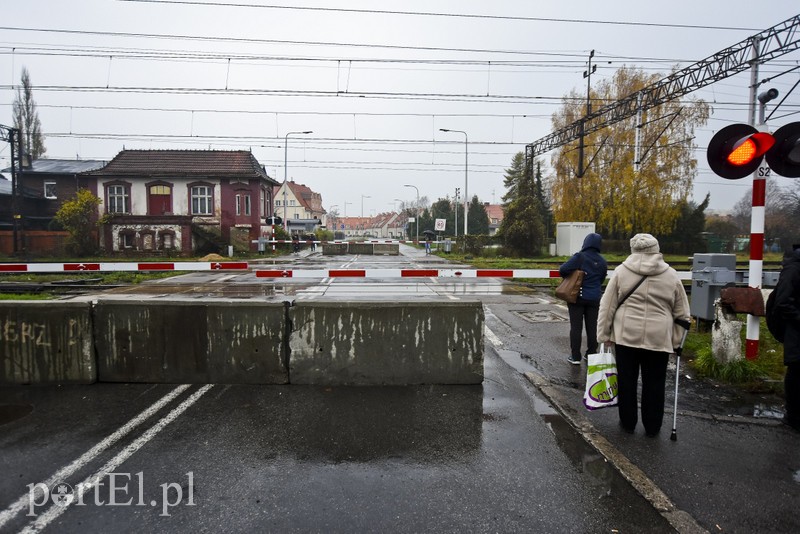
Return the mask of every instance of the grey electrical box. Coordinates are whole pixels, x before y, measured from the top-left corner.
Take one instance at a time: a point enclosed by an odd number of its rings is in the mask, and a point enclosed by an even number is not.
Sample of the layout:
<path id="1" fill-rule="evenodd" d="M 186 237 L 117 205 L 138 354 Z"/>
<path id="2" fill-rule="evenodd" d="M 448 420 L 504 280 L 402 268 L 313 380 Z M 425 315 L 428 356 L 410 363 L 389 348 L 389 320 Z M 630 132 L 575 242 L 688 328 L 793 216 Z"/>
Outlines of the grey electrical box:
<path id="1" fill-rule="evenodd" d="M 695 254 L 693 258 L 690 312 L 692 316 L 707 320 L 714 320 L 714 302 L 720 295 L 721 289 L 729 284 L 734 284 L 736 280 L 736 256 L 732 254 Z"/>

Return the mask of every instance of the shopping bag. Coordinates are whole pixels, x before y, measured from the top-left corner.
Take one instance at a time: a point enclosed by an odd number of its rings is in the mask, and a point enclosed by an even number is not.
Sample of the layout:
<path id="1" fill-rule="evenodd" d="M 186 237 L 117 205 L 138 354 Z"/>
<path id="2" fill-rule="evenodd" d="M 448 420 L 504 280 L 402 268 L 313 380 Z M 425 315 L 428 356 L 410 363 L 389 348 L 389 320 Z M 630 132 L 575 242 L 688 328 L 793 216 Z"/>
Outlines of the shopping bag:
<path id="1" fill-rule="evenodd" d="M 577 300 L 585 273 L 581 269 L 577 269 L 563 279 L 555 291 L 555 295 L 556 297 L 569 303 L 575 303 Z"/>
<path id="2" fill-rule="evenodd" d="M 594 410 L 617 405 L 618 401 L 618 380 L 615 356 L 611 350 L 602 346 L 597 354 L 588 354 L 586 387 L 583 401 L 586 408 L 590 410 Z"/>

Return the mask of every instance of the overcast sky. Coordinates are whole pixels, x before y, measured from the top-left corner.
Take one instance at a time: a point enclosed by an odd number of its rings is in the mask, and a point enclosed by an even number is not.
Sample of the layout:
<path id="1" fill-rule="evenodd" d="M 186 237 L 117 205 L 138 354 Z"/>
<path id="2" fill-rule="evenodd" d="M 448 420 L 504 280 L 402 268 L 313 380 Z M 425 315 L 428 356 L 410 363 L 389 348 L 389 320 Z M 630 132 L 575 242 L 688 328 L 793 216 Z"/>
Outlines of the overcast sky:
<path id="1" fill-rule="evenodd" d="M 595 50 L 593 85 L 625 64 L 667 74 L 672 66 L 687 66 L 790 18 L 799 12 L 796 0 L 773 0 L 767 10 L 750 1 L 703 2 L 678 0 L 670 2 L 572 0 L 559 2 L 515 0 L 477 1 L 146 0 L 27 0 L 4 3 L 0 31 L 0 124 L 13 125 L 11 106 L 22 68 L 28 67 L 50 158 L 111 160 L 121 149 L 250 149 L 272 177 L 282 182 L 288 160 L 288 177 L 321 193 L 326 210 L 336 205 L 340 214 L 368 215 L 395 209 L 398 200 L 412 201 L 417 192 L 434 201 L 465 189 L 465 136 L 469 142 L 468 192 L 486 202 L 499 203 L 504 193 L 503 176 L 515 153 L 551 132 L 551 115 L 560 108 L 560 98 L 574 89 L 586 93 L 584 75 L 590 50 Z M 746 193 L 750 178 L 732 182 L 717 177 L 708 170 L 704 149 L 713 132 L 730 123 L 747 121 L 748 72 L 692 93 L 711 102 L 715 113 L 697 137 L 700 168 L 693 197 L 699 202 L 710 191 L 712 209 L 727 210 Z M 800 87 L 788 97 L 769 124 L 774 128 L 800 119 Z M 773 77 L 800 65 L 800 52 L 795 51 L 760 67 L 760 79 Z M 769 83 L 785 96 L 800 78 L 799 68 Z M 9 166 L 8 145 L 0 147 L 0 165 Z M 310 130 L 312 135 L 290 134 L 286 153 L 286 133 Z M 467 132 L 443 133 L 441 128 Z M 782 186 L 791 179 L 776 178 Z"/>

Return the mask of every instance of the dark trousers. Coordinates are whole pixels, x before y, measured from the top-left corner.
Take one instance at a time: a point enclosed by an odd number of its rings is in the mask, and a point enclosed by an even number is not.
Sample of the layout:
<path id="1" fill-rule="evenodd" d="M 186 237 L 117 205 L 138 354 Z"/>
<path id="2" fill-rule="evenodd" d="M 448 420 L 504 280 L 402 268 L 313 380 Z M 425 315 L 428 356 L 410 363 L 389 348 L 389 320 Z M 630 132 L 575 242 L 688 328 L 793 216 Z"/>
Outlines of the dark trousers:
<path id="1" fill-rule="evenodd" d="M 786 364 L 785 386 L 786 421 L 793 426 L 800 429 L 800 362 Z"/>
<path id="2" fill-rule="evenodd" d="M 578 298 L 578 302 L 574 304 L 568 304 L 568 309 L 570 321 L 570 343 L 571 355 L 573 359 L 580 359 L 581 355 L 582 329 L 585 323 L 587 342 L 587 354 L 592 353 L 596 353 L 598 348 L 597 337 L 597 327 L 599 308 L 599 302 L 589 301 L 584 301 Z"/>
<path id="3" fill-rule="evenodd" d="M 642 392 L 641 407 L 642 421 L 647 434 L 656 434 L 662 426 L 664 412 L 666 372 L 669 354 L 664 352 L 658 352 L 624 346 L 616 344 L 616 353 L 618 376 L 618 408 L 620 421 L 623 427 L 633 430 L 637 423 L 637 387 L 640 367 L 642 378 Z"/>

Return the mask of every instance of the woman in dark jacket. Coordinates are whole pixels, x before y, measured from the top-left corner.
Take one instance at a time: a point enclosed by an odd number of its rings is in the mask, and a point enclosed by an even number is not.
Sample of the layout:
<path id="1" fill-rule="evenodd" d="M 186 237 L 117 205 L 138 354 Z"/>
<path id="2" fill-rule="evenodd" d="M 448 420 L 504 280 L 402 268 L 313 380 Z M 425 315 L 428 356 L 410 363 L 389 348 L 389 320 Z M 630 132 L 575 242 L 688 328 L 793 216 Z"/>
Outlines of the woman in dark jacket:
<path id="1" fill-rule="evenodd" d="M 775 305 L 785 325 L 784 343 L 784 362 L 786 366 L 785 385 L 785 393 L 786 409 L 784 422 L 800 431 L 800 245 L 793 245 L 794 251 L 785 256 L 778 284 L 774 290 L 776 292 Z"/>
<path id="2" fill-rule="evenodd" d="M 587 341 L 587 354 L 597 352 L 598 347 L 597 338 L 597 325 L 599 305 L 602 294 L 601 287 L 602 281 L 607 277 L 607 262 L 601 255 L 602 235 L 595 233 L 589 233 L 584 240 L 582 249 L 559 267 L 560 276 L 566 277 L 576 270 L 581 268 L 585 273 L 577 302 L 568 304 L 570 323 L 570 342 L 571 354 L 569 358 L 569 362 L 576 365 L 580 364 L 581 356 L 582 327 L 585 322 Z"/>

